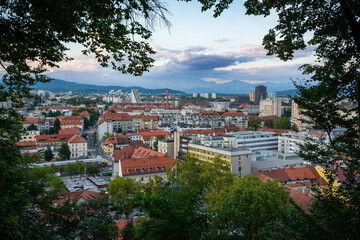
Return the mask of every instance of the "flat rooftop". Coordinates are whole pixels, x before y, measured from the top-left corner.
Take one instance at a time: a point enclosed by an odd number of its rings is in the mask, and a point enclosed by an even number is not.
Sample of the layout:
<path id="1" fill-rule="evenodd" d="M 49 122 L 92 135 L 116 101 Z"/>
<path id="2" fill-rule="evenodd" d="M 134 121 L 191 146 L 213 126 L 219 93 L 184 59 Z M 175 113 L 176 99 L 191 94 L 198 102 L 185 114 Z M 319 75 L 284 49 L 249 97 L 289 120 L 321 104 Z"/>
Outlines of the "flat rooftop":
<path id="1" fill-rule="evenodd" d="M 286 165 L 297 164 L 298 166 L 301 162 L 302 164 L 304 160 L 301 158 L 300 157 L 289 160 L 279 159 L 277 157 L 277 152 L 274 152 L 274 155 L 269 157 L 265 157 L 265 159 L 264 160 L 254 161 L 251 162 L 251 170 L 252 172 L 257 170 L 258 167 L 261 170 L 268 170 L 268 168 L 282 168 Z"/>

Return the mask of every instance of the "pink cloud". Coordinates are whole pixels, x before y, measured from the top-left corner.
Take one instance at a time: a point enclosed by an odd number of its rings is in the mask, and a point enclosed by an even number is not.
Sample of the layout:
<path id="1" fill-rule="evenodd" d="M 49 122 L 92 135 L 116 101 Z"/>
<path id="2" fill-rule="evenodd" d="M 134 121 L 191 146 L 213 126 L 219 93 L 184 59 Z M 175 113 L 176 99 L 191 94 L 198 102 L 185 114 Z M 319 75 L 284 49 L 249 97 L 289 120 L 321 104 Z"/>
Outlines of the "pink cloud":
<path id="1" fill-rule="evenodd" d="M 230 39 L 225 38 L 223 39 L 218 39 L 214 40 L 215 42 L 222 43 L 230 41 Z"/>

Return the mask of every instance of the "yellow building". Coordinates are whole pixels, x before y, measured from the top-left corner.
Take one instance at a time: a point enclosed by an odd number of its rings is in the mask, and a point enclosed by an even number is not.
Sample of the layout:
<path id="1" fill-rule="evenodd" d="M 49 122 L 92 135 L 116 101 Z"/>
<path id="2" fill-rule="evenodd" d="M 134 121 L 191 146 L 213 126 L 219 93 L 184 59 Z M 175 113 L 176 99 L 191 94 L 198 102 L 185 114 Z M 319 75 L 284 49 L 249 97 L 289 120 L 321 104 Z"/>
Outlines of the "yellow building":
<path id="1" fill-rule="evenodd" d="M 255 102 L 255 92 L 249 92 L 249 95 L 250 101 Z"/>
<path id="2" fill-rule="evenodd" d="M 102 148 L 105 154 L 109 156 L 113 156 L 114 151 L 115 147 L 118 143 L 118 139 L 115 137 L 111 137 L 106 140 L 107 141 L 102 142 Z"/>
<path id="3" fill-rule="evenodd" d="M 188 153 L 193 156 L 196 157 L 201 161 L 206 162 L 210 162 L 210 163 L 214 161 L 215 157 L 220 157 L 220 159 L 228 163 L 231 169 L 231 172 L 235 174 L 240 177 L 251 173 L 251 159 L 252 151 L 245 149 L 234 149 L 219 147 L 212 147 L 189 143 L 188 146 Z"/>

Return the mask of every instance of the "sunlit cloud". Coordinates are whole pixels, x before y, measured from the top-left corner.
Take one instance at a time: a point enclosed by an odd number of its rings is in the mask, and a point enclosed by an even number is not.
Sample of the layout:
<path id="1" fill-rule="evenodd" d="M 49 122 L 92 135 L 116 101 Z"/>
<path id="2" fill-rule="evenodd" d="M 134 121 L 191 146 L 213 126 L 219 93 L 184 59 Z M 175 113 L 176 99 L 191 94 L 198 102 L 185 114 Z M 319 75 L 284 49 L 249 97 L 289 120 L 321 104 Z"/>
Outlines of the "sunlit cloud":
<path id="1" fill-rule="evenodd" d="M 218 43 L 222 43 L 230 41 L 230 39 L 226 38 L 222 39 L 219 39 L 213 40 Z"/>
<path id="2" fill-rule="evenodd" d="M 218 78 L 203 78 L 201 79 L 207 82 L 215 82 L 219 84 L 224 83 L 230 82 L 233 80 Z"/>

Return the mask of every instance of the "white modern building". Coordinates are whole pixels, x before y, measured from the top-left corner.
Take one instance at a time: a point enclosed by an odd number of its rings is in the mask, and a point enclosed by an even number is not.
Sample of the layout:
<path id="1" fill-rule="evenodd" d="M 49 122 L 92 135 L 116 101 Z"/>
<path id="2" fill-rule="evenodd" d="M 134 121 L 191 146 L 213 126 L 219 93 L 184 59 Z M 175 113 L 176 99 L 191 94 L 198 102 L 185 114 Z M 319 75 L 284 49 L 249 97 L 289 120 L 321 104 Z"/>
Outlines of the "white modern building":
<path id="1" fill-rule="evenodd" d="M 325 133 L 317 131 L 318 132 L 292 132 L 286 133 L 280 136 L 278 142 L 278 158 L 289 158 L 297 155 L 300 150 L 300 145 L 309 142 L 314 143 L 318 143 L 329 144 L 331 139 L 335 138 L 336 136 L 344 133 L 346 129 L 335 129 L 330 135 L 330 137 Z"/>
<path id="2" fill-rule="evenodd" d="M 253 153 L 252 157 L 252 161 L 260 160 L 267 156 L 272 156 L 274 151 L 278 151 L 278 135 L 274 132 L 262 132 L 248 131 L 239 132 L 231 133 L 231 135 L 235 136 L 235 140 L 236 148 L 243 148 L 251 150 Z"/>
<path id="3" fill-rule="evenodd" d="M 137 89 L 132 89 L 131 92 L 131 103 L 139 103 L 141 102 L 138 91 Z"/>

